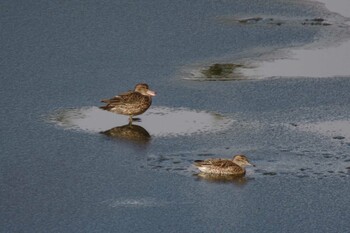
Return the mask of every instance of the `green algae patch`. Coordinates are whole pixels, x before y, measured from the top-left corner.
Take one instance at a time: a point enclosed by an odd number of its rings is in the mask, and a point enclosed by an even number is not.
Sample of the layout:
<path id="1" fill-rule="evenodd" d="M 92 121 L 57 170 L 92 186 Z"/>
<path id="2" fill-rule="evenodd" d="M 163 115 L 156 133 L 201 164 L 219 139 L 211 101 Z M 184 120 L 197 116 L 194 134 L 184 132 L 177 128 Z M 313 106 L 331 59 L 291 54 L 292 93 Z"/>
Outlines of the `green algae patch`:
<path id="1" fill-rule="evenodd" d="M 243 80 L 244 78 L 241 74 L 239 70 L 239 68 L 244 68 L 244 65 L 240 64 L 226 63 L 222 64 L 216 63 L 206 68 L 201 70 L 201 74 L 203 75 L 202 79 L 213 80 Z"/>

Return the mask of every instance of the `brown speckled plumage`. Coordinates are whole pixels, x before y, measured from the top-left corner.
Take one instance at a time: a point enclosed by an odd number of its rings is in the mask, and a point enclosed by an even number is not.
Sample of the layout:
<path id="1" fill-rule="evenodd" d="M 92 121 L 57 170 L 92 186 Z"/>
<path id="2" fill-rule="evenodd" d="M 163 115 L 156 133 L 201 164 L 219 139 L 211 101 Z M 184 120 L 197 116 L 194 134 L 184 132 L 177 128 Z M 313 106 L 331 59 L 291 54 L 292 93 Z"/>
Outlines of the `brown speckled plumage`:
<path id="1" fill-rule="evenodd" d="M 135 87 L 134 91 L 129 91 L 125 93 L 120 94 L 110 99 L 104 99 L 100 101 L 106 103 L 106 105 L 99 108 L 105 110 L 119 114 L 128 115 L 130 116 L 129 121 L 132 122 L 132 116 L 139 115 L 143 113 L 151 106 L 152 102 L 152 96 L 155 96 L 155 92 L 150 90 L 147 84 L 143 83 L 138 83 Z"/>
<path id="2" fill-rule="evenodd" d="M 245 166 L 250 165 L 251 165 L 245 155 L 237 155 L 230 159 L 220 159 L 214 158 L 216 159 L 199 160 L 195 160 L 195 164 L 201 172 L 214 174 L 229 175 L 244 175 L 245 173 Z"/>

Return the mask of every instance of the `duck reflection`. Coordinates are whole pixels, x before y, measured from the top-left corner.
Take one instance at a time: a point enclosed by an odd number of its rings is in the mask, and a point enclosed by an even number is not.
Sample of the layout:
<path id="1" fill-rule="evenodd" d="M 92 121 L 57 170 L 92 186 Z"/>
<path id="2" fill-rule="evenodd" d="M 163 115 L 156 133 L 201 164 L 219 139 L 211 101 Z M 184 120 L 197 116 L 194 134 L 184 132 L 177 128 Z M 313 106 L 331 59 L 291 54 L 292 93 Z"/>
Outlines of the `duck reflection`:
<path id="1" fill-rule="evenodd" d="M 226 175 L 214 174 L 204 173 L 200 172 L 202 173 L 195 174 L 198 180 L 204 180 L 208 182 L 215 183 L 232 183 L 238 186 L 242 186 L 246 184 L 248 181 L 248 180 L 245 176 L 241 175 Z"/>
<path id="2" fill-rule="evenodd" d="M 126 125 L 120 126 L 112 128 L 106 131 L 100 132 L 103 134 L 107 136 L 112 138 L 125 140 L 137 143 L 144 144 L 148 143 L 151 139 L 151 136 L 146 129 L 138 125 L 132 124 L 128 124 Z"/>

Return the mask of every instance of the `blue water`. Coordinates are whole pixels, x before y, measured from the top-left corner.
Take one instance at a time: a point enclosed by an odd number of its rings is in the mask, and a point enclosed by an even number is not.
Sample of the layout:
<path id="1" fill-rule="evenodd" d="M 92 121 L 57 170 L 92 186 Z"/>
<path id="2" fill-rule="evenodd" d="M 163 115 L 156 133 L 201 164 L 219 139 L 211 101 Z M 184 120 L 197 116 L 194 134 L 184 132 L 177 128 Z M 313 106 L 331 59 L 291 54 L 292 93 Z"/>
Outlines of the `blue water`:
<path id="1" fill-rule="evenodd" d="M 337 30 L 333 27 L 293 25 L 264 27 L 221 23 L 220 16 L 238 17 L 274 15 L 285 18 L 300 18 L 331 17 L 330 13 L 315 4 L 302 1 L 236 1 L 70 1 L 0 1 L 1 38 L 1 100 L 0 208 L 0 232 L 276 232 L 346 232 L 350 227 L 349 139 L 337 140 L 325 136 L 299 130 L 292 126 L 302 123 L 336 120 L 349 120 L 350 107 L 349 78 L 297 79 L 293 78 L 223 82 L 198 82 L 181 79 L 182 69 L 187 66 L 214 63 L 225 57 L 238 58 L 247 51 L 258 48 L 281 48 L 310 43 L 321 37 L 323 30 Z M 110 138 L 104 135 L 85 131 L 65 129 L 49 119 L 58 110 L 91 108 L 100 105 L 99 100 L 130 89 L 138 82 L 147 82 L 157 93 L 152 106 L 164 106 L 175 109 L 184 108 L 220 114 L 235 122 L 224 130 L 186 135 L 162 137 L 153 136 L 146 145 Z M 236 182 L 219 182 L 199 179 L 190 165 L 194 159 L 213 157 L 230 157 L 235 153 L 245 153 L 257 167 L 248 169 L 247 178 Z M 181 127 L 180 121 L 166 123 Z"/>

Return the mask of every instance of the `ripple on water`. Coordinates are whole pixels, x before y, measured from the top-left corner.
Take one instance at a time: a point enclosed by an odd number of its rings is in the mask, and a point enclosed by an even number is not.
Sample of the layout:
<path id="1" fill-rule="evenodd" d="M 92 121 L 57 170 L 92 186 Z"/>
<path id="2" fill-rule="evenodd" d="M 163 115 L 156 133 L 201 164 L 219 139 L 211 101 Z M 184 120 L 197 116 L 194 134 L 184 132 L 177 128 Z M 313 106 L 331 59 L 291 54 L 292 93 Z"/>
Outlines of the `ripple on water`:
<path id="1" fill-rule="evenodd" d="M 338 141 L 342 141 L 349 142 L 350 136 L 350 120 L 335 120 L 333 121 L 323 121 L 314 123 L 310 123 L 300 124 L 298 128 L 300 131 L 304 131 L 321 134 L 330 138 Z"/>
<path id="2" fill-rule="evenodd" d="M 102 132 L 107 135 L 113 137 L 121 137 L 127 139 L 131 139 L 147 141 L 150 137 L 180 136 L 206 132 L 213 132 L 224 131 L 233 123 L 232 119 L 217 114 L 204 111 L 198 111 L 185 108 L 153 107 L 141 116 L 140 115 L 141 122 L 134 122 L 132 127 L 128 126 L 128 117 L 101 110 L 96 107 L 84 107 L 77 109 L 65 109 L 57 111 L 50 115 L 49 120 L 57 125 L 66 129 L 80 130 L 92 133 L 98 133 Z"/>
<path id="3" fill-rule="evenodd" d="M 112 208 L 142 208 L 155 207 L 159 207 L 169 205 L 174 203 L 150 197 L 141 197 L 139 198 L 119 198 L 106 200 L 101 203 L 102 204 L 106 205 Z"/>

